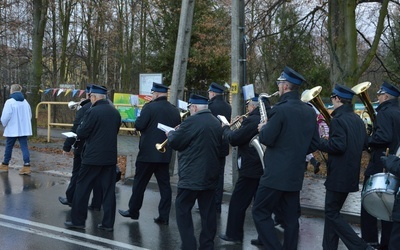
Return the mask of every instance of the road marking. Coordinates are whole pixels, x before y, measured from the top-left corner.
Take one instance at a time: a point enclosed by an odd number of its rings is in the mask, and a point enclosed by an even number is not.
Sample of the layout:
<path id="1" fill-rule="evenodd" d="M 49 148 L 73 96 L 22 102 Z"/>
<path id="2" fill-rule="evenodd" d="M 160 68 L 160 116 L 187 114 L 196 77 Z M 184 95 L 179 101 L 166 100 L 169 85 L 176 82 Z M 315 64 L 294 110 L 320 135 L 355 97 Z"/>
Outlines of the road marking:
<path id="1" fill-rule="evenodd" d="M 53 231 L 64 234 L 78 237 L 111 245 L 122 248 L 138 250 L 142 250 L 147 249 L 124 243 L 120 242 L 99 237 L 88 234 L 78 232 L 49 225 L 41 223 L 31 221 L 1 214 L 0 215 L 0 219 L 2 219 L 32 226 L 44 229 Z M 75 239 L 71 239 L 42 231 L 28 227 L 20 226 L 12 224 L 5 222 L 0 222 L 0 225 L 11 228 L 43 236 L 64 241 L 76 244 L 90 247 L 96 249 L 111 249 L 106 247 L 101 248 L 97 245 L 89 243 L 82 241 L 78 241 Z M 83 245 L 87 243 L 89 245 Z"/>

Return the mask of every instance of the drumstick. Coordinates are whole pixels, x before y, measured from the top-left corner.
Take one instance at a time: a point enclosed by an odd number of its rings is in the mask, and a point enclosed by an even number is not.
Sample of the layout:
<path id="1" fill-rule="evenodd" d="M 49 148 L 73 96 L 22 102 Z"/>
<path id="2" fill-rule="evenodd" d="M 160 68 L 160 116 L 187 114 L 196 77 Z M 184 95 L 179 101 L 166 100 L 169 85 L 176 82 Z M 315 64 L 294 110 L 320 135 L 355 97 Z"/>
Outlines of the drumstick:
<path id="1" fill-rule="evenodd" d="M 385 156 L 388 156 L 389 154 L 389 148 L 387 148 L 386 151 Z"/>

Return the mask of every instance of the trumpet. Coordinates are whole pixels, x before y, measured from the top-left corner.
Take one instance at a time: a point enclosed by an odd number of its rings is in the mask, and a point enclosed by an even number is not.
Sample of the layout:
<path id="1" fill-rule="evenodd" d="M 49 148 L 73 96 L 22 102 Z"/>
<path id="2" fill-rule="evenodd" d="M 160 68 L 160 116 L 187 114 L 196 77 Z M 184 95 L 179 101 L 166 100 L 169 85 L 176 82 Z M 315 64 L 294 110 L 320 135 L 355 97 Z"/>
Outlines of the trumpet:
<path id="1" fill-rule="evenodd" d="M 241 122 L 240 120 L 244 118 L 248 118 L 247 117 L 249 114 L 249 112 L 248 112 L 243 115 L 239 116 L 229 124 L 230 129 L 232 130 L 236 130 L 241 127 Z"/>
<path id="2" fill-rule="evenodd" d="M 79 110 L 81 106 L 80 105 L 81 102 L 77 102 L 71 101 L 68 103 L 68 108 L 71 110 Z"/>
<path id="3" fill-rule="evenodd" d="M 161 153 L 165 153 L 166 151 L 166 147 L 168 140 L 168 138 L 161 143 L 157 143 L 155 146 L 157 150 Z"/>
<path id="4" fill-rule="evenodd" d="M 319 95 L 322 89 L 322 87 L 321 86 L 317 86 L 307 91 L 303 96 L 302 94 L 301 100 L 306 103 L 309 102 L 321 113 L 324 118 L 327 125 L 329 126 L 332 117 L 326 108 Z"/>

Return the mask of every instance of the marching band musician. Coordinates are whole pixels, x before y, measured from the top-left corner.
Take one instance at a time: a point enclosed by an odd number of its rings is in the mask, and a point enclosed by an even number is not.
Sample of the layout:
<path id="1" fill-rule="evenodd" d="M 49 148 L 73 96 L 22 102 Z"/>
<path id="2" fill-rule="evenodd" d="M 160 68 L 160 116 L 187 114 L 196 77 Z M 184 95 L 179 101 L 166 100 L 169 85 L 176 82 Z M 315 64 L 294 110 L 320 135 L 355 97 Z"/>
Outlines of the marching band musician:
<path id="1" fill-rule="evenodd" d="M 73 197 L 70 221 L 65 221 L 64 224 L 67 228 L 84 229 L 87 216 L 87 206 L 91 191 L 96 183 L 101 183 L 103 210 L 103 216 L 102 223 L 98 224 L 97 229 L 112 232 L 115 220 L 116 202 L 115 190 L 117 154 L 117 137 L 121 123 L 121 117 L 118 111 L 111 105 L 107 99 L 107 89 L 101 86 L 96 85 L 92 85 L 90 91 L 90 99 L 92 106 L 86 113 L 77 129 L 77 133 L 78 138 L 84 138 L 85 142 L 82 154 L 82 162 L 77 181 L 75 193 Z"/>
<path id="2" fill-rule="evenodd" d="M 175 203 L 176 213 L 176 218 L 182 244 L 180 248 L 184 250 L 199 249 L 214 249 L 214 238 L 216 233 L 217 227 L 215 203 L 215 190 L 218 183 L 219 167 L 218 163 L 222 138 L 222 129 L 220 121 L 213 116 L 207 105 L 207 98 L 202 96 L 193 94 L 188 101 L 192 104 L 189 107 L 191 115 L 186 119 L 182 123 L 175 131 L 171 131 L 167 133 L 169 146 L 178 151 L 178 171 L 179 179 L 177 185 L 178 189 Z M 191 211 L 197 198 L 198 203 L 202 227 L 199 240 L 199 248 L 197 248 L 197 241 L 195 236 Z"/>
<path id="3" fill-rule="evenodd" d="M 396 87 L 385 80 L 377 93 L 379 104 L 376 110 L 377 114 L 373 127 L 372 135 L 368 139 L 368 146 L 371 150 L 371 155 L 369 163 L 364 174 L 364 186 L 365 186 L 370 176 L 383 171 L 383 164 L 380 160 L 380 157 L 385 153 L 387 148 L 389 148 L 389 153 L 391 154 L 395 153 L 400 142 L 400 111 L 398 99 L 400 95 L 400 90 Z M 361 206 L 361 233 L 364 240 L 371 245 L 380 249 L 387 249 L 389 241 L 392 224 L 391 222 L 381 220 L 381 234 L 380 245 L 378 239 L 378 231 L 377 218 L 371 215 Z"/>
<path id="4" fill-rule="evenodd" d="M 392 212 L 392 218 L 393 222 L 388 249 L 391 250 L 397 250 L 400 245 L 400 188 L 396 195 L 394 204 Z M 400 160 L 399 156 L 394 155 L 393 155 L 386 156 L 382 156 L 381 159 L 387 171 L 393 174 L 399 178 L 400 178 Z"/>
<path id="5" fill-rule="evenodd" d="M 224 87 L 214 82 L 212 82 L 209 87 L 208 91 L 208 95 L 209 99 L 208 106 L 209 109 L 215 117 L 222 115 L 230 122 L 231 115 L 232 109 L 230 104 L 224 100 L 223 95 L 222 95 L 224 91 Z M 220 173 L 219 177 L 218 186 L 216 190 L 216 209 L 219 214 L 221 211 L 221 207 L 223 196 L 224 176 L 224 172 L 226 160 L 226 156 L 229 155 L 229 142 L 224 138 L 220 153 L 220 157 L 219 161 L 220 167 Z"/>
<path id="6" fill-rule="evenodd" d="M 139 219 L 139 212 L 142 206 L 145 190 L 153 174 L 155 175 L 158 185 L 161 197 L 158 208 L 159 216 L 154 218 L 154 222 L 161 225 L 168 225 L 172 196 L 172 192 L 170 184 L 169 165 L 171 160 L 172 152 L 171 148 L 166 147 L 166 152 L 162 153 L 157 150 L 155 146 L 158 143 L 164 141 L 166 137 L 164 132 L 157 128 L 158 123 L 171 127 L 177 126 L 181 121 L 180 113 L 178 109 L 167 100 L 168 90 L 169 87 L 158 83 L 153 83 L 152 90 L 152 101 L 144 105 L 140 115 L 135 122 L 135 127 L 141 134 L 139 145 L 139 152 L 136 161 L 136 168 L 132 188 L 132 194 L 129 201 L 129 210 L 118 210 L 123 217 L 129 217 L 135 220 Z"/>
<path id="7" fill-rule="evenodd" d="M 70 182 L 67 188 L 66 193 L 66 197 L 60 197 L 58 198 L 61 204 L 71 206 L 76 187 L 78 176 L 82 161 L 81 156 L 82 151 L 85 140 L 81 138 L 67 137 L 64 142 L 63 149 L 63 153 L 66 154 L 73 149 L 73 167 Z M 86 94 L 86 99 L 80 102 L 79 105 L 81 106 L 76 113 L 75 119 L 72 126 L 71 131 L 75 133 L 82 120 L 85 113 L 92 105 L 90 101 L 89 96 L 90 89 L 92 85 L 88 84 L 85 90 Z M 93 195 L 91 204 L 88 207 L 89 210 L 99 211 L 101 207 L 102 197 L 101 186 L 95 184 L 93 190 Z"/>
<path id="8" fill-rule="evenodd" d="M 258 134 L 257 127 L 260 121 L 260 115 L 258 97 L 258 95 L 248 101 L 247 107 L 248 113 L 248 117 L 243 120 L 240 127 L 236 130 L 232 130 L 227 125 L 223 127 L 223 131 L 224 137 L 228 139 L 229 143 L 233 146 L 238 146 L 238 167 L 239 177 L 236 183 L 230 200 L 229 207 L 226 231 L 225 233 L 218 236 L 223 240 L 237 243 L 241 243 L 243 239 L 243 228 L 246 212 L 254 197 L 258 187 L 260 177 L 263 173 L 263 167 L 259 156 L 256 149 L 250 146 L 249 144 L 252 138 Z M 269 100 L 264 97 L 266 110 L 270 110 Z"/>
<path id="9" fill-rule="evenodd" d="M 299 213 L 298 209 L 300 200 L 300 193 L 304 177 L 304 167 L 305 159 L 307 154 L 315 151 L 319 140 L 317 124 L 313 108 L 300 100 L 299 91 L 299 87 L 306 80 L 300 74 L 289 67 L 285 67 L 281 75 L 277 80 L 280 98 L 278 103 L 271 110 L 267 121 L 258 125 L 259 132 L 259 141 L 267 147 L 264 156 L 264 173 L 260 180 L 256 194 L 252 212 L 257 231 L 265 249 L 282 249 L 282 246 L 276 234 L 273 220 L 271 216 L 278 207 L 282 207 L 282 214 L 285 226 L 283 249 L 297 249 L 299 229 Z"/>
<path id="10" fill-rule="evenodd" d="M 348 249 L 374 249 L 369 246 L 359 237 L 348 223 L 341 216 L 340 211 L 350 191 L 351 192 L 357 192 L 359 188 L 360 164 L 362 156 L 362 152 L 366 147 L 367 140 L 366 129 L 363 121 L 354 111 L 352 104 L 352 99 L 355 94 L 350 88 L 339 84 L 336 84 L 330 97 L 334 110 L 332 114 L 332 119 L 330 124 L 329 139 L 321 139 L 318 149 L 324 152 L 328 153 L 327 168 L 327 177 L 325 183 L 326 190 L 325 201 L 325 219 L 323 239 L 322 245 L 323 249 L 332 250 L 337 249 L 339 238 L 341 239 Z"/>

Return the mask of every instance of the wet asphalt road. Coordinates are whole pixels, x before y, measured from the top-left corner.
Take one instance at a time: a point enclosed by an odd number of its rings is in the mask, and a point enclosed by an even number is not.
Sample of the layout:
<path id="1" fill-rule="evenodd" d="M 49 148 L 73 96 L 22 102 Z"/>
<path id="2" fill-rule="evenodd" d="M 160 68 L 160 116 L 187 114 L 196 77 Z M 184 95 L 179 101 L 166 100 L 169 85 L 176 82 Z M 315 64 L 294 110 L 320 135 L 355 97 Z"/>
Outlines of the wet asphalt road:
<path id="1" fill-rule="evenodd" d="M 161 226 L 154 223 L 153 218 L 157 216 L 157 209 L 159 198 L 159 194 L 152 183 L 145 194 L 145 198 L 140 217 L 138 221 L 124 218 L 117 213 L 114 232 L 104 232 L 97 229 L 97 224 L 101 222 L 102 212 L 88 211 L 88 217 L 85 230 L 69 230 L 64 227 L 64 221 L 69 219 L 70 208 L 59 203 L 58 196 L 63 196 L 67 187 L 69 178 L 65 176 L 60 176 L 42 172 L 35 172 L 30 176 L 20 176 L 17 168 L 10 169 L 9 173 L 0 173 L 0 249 L 55 249 L 59 250 L 72 249 L 179 249 L 180 239 L 175 219 L 175 211 L 174 204 L 171 210 L 170 224 L 166 226 Z M 300 231 L 299 248 L 304 250 L 321 249 L 323 225 L 323 219 L 303 216 L 300 219 Z M 215 249 L 259 249 L 250 244 L 250 240 L 257 236 L 249 208 L 245 224 L 245 237 L 242 245 L 233 245 L 220 240 L 216 235 L 215 244 Z M 117 209 L 127 209 L 132 186 L 117 183 Z M 227 202 L 225 202 L 218 220 L 218 230 L 216 234 L 223 233 L 226 226 L 228 207 Z M 200 231 L 200 218 L 198 212 L 193 211 L 193 216 L 197 239 Z M 277 229 L 278 238 L 283 236 Z M 176 194 L 174 189 L 173 199 L 174 201 Z M 347 249 L 341 244 L 340 249 Z"/>

